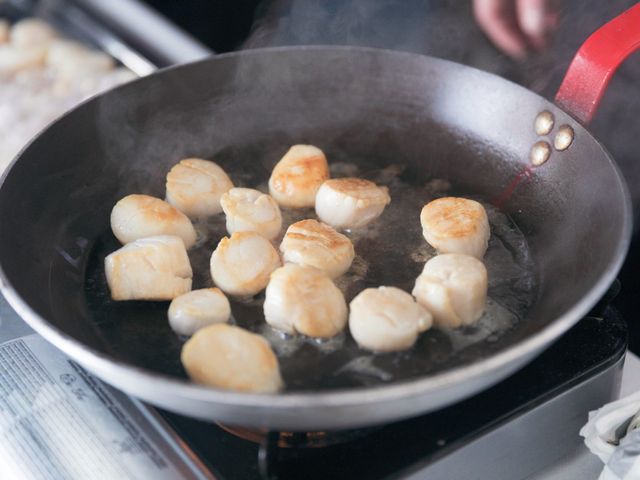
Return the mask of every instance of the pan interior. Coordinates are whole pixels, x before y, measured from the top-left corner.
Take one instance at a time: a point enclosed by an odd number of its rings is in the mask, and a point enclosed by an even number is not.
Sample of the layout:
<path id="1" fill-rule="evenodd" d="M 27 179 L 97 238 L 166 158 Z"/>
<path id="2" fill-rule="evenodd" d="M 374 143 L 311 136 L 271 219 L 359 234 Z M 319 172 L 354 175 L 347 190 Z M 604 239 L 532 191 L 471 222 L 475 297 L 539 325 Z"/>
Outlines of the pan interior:
<path id="1" fill-rule="evenodd" d="M 264 292 L 250 299 L 231 299 L 234 323 L 267 337 L 278 354 L 283 377 L 288 390 L 312 390 L 373 385 L 414 378 L 475 360 L 486 351 L 482 344 L 497 342 L 502 334 L 516 327 L 534 301 L 536 284 L 533 262 L 523 235 L 509 217 L 486 203 L 493 231 L 489 249 L 484 259 L 491 281 L 487 310 L 476 326 L 448 332 L 431 330 L 420 336 L 416 345 L 408 351 L 390 354 L 376 354 L 360 349 L 347 331 L 329 340 L 322 341 L 279 333 L 265 323 L 262 308 Z M 353 242 L 357 256 L 349 272 L 336 280 L 348 302 L 364 288 L 391 285 L 410 292 L 424 264 L 436 252 L 424 241 L 418 214 L 425 203 L 436 197 L 457 192 L 446 181 L 418 176 L 398 156 L 385 157 L 395 152 L 378 152 L 381 168 L 376 169 L 371 155 L 354 157 L 347 151 L 334 151 L 330 157 L 333 177 L 346 175 L 364 177 L 389 187 L 392 201 L 381 217 L 366 227 L 346 232 Z M 110 298 L 104 274 L 104 257 L 121 246 L 108 229 L 95 242 L 89 252 L 85 284 L 85 297 L 90 318 L 119 357 L 131 363 L 170 375 L 185 376 L 178 357 L 184 341 L 171 332 L 166 319 L 168 302 L 114 302 Z M 214 159 L 224 166 L 237 186 L 257 187 L 267 192 L 268 165 L 279 158 L 273 157 L 262 166 L 242 168 L 251 160 L 262 156 L 261 152 L 282 149 L 284 145 L 252 144 L 238 147 L 232 158 L 219 154 Z M 218 241 L 226 234 L 223 214 L 195 223 L 200 237 L 190 254 L 194 277 L 194 288 L 214 287 L 209 272 L 209 258 Z M 305 218 L 317 218 L 313 209 L 284 210 L 282 235 L 289 224 Z M 162 185 L 151 193 L 162 196 Z"/>
<path id="2" fill-rule="evenodd" d="M 500 79 L 456 65 L 419 56 L 343 49 L 292 49 L 230 55 L 162 72 L 95 98 L 51 126 L 25 150 L 0 189 L 0 263 L 7 279 L 29 306 L 55 328 L 112 359 L 173 377 L 185 377 L 178 358 L 182 340 L 172 333 L 166 319 L 167 302 L 110 302 L 103 274 L 103 256 L 120 247 L 109 230 L 109 212 L 117 200 L 132 192 L 163 196 L 165 174 L 181 157 L 211 158 L 225 168 L 238 186 L 263 187 L 274 164 L 292 143 L 310 143 L 324 149 L 336 175 L 358 174 L 390 186 L 392 202 L 381 218 L 365 231 L 351 233 L 359 257 L 347 278 L 339 280 L 349 301 L 361 288 L 390 284 L 410 291 L 429 253 L 420 231 L 419 210 L 425 202 L 443 193 L 473 197 L 486 202 L 496 197 L 522 171 L 530 145 L 536 140 L 530 123 L 541 108 L 554 108 L 542 99 Z M 234 322 L 269 336 L 281 356 L 283 375 L 290 390 L 317 390 L 380 384 L 422 377 L 485 359 L 543 329 L 572 307 L 609 267 L 624 229 L 624 194 L 616 174 L 597 143 L 576 124 L 577 137 L 583 136 L 563 159 L 536 173 L 500 211 L 490 209 L 493 235 L 487 258 L 492 313 L 480 326 L 448 334 L 434 330 L 422 335 L 414 348 L 406 353 L 372 356 L 358 349 L 348 334 L 323 344 L 307 340 L 283 339 L 264 327 L 259 300 L 232 304 Z M 208 257 L 223 233 L 223 220 L 218 218 L 198 228 L 209 236 L 191 255 L 196 276 L 194 288 L 208 285 Z M 289 221 L 313 215 L 312 211 L 287 214 Z M 603 193 L 595 201 L 593 184 Z M 574 181 L 580 167 L 583 181 Z"/>

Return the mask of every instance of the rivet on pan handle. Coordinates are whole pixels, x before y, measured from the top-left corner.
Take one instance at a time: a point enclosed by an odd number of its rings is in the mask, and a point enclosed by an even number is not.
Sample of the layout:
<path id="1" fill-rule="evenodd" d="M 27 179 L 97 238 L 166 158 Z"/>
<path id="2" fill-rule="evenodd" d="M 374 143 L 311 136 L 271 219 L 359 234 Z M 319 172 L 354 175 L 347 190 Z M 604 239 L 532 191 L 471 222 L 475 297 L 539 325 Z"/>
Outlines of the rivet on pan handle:
<path id="1" fill-rule="evenodd" d="M 640 47 L 640 3 L 637 4 L 615 18 L 594 32 L 583 44 L 576 54 L 555 97 L 555 102 L 583 124 L 589 123 L 596 111 L 609 82 L 619 65 L 632 53 Z"/>

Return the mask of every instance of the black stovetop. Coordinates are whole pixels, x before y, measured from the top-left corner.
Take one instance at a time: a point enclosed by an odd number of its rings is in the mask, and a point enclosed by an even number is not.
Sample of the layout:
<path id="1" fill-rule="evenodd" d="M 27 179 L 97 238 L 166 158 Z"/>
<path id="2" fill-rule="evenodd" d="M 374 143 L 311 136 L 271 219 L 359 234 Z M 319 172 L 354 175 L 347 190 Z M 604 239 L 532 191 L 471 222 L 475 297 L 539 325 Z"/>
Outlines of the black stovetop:
<path id="1" fill-rule="evenodd" d="M 165 418 L 220 479 L 300 478 L 311 479 L 350 479 L 354 478 L 381 479 L 411 468 L 416 464 L 430 461 L 439 457 L 493 428 L 544 402 L 612 365 L 623 356 L 627 345 L 627 328 L 619 313 L 608 306 L 602 314 L 593 314 L 583 319 L 551 347 L 526 367 L 511 377 L 481 394 L 439 411 L 424 416 L 364 430 L 323 434 L 297 434 L 273 432 L 268 434 L 257 435 L 260 439 L 246 440 L 230 433 L 218 425 L 194 420 L 166 412 L 161 412 Z M 320 448 L 308 448 L 303 445 L 328 443 L 337 442 Z"/>

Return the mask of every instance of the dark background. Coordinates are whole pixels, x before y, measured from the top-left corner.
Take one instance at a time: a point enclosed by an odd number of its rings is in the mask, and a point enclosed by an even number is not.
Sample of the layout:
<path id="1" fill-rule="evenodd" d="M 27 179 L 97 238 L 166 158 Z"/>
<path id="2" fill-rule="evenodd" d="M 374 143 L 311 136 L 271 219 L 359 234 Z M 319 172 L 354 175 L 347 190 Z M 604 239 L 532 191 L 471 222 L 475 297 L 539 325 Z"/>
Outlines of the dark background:
<path id="1" fill-rule="evenodd" d="M 248 35 L 252 24 L 254 12 L 260 0 L 144 0 L 147 4 L 151 5 L 181 27 L 189 32 L 216 52 L 226 52 L 236 49 Z"/>

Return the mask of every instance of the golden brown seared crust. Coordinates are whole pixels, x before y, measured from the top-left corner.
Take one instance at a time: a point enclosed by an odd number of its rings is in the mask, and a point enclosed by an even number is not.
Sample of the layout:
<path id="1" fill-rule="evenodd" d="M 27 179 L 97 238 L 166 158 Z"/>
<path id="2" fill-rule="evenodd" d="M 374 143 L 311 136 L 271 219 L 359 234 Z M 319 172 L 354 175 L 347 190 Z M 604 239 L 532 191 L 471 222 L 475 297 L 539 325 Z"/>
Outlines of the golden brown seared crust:
<path id="1" fill-rule="evenodd" d="M 325 157 L 318 155 L 316 156 L 298 159 L 292 159 L 284 163 L 280 163 L 274 168 L 271 185 L 273 189 L 281 193 L 285 193 L 289 192 L 291 188 L 299 188 L 305 190 L 320 186 L 329 176 L 328 166 Z"/>
<path id="2" fill-rule="evenodd" d="M 239 232 L 235 232 L 229 237 L 226 236 L 221 239 L 216 250 L 220 250 L 221 253 L 225 252 L 228 248 L 232 246 L 232 242 L 240 242 L 253 237 L 260 236 L 258 233 L 250 231 L 241 231 Z"/>
<path id="3" fill-rule="evenodd" d="M 351 240 L 328 225 L 312 219 L 307 219 L 295 223 L 289 226 L 280 246 L 284 261 L 304 265 L 313 266 L 323 271 L 332 278 L 338 277 L 349 269 L 355 256 L 355 251 Z"/>
<path id="4" fill-rule="evenodd" d="M 384 186 L 379 186 L 368 180 L 350 177 L 346 178 L 330 179 L 325 182 L 326 185 L 336 191 L 359 200 L 375 201 L 386 204 L 390 203 L 390 197 L 388 193 L 388 188 Z"/>
<path id="5" fill-rule="evenodd" d="M 177 209 L 163 200 L 143 194 L 132 194 L 120 200 L 116 205 L 126 202 L 137 203 L 140 210 L 138 210 L 145 220 L 163 222 L 168 222 L 189 221 L 185 215 Z"/>
<path id="6" fill-rule="evenodd" d="M 481 204 L 473 200 L 455 197 L 445 197 L 435 200 L 424 206 L 421 212 L 421 222 L 424 229 L 428 229 L 431 235 L 438 237 L 453 238 L 466 237 L 477 232 L 481 225 L 485 224 L 487 217 L 484 208 Z"/>
<path id="7" fill-rule="evenodd" d="M 307 336 L 319 338 L 328 338 L 336 335 L 345 327 L 347 316 L 347 307 L 342 293 L 325 273 L 317 268 L 292 264 L 288 264 L 272 273 L 271 281 L 278 285 L 279 292 L 275 295 L 285 303 L 289 303 L 289 307 L 286 309 L 294 330 Z"/>
<path id="8" fill-rule="evenodd" d="M 216 324 L 198 330 L 190 340 L 184 344 L 181 354 L 181 361 L 190 378 L 197 383 L 213 386 L 219 388 L 243 392 L 272 393 L 282 387 L 277 358 L 267 341 L 260 336 L 237 327 L 224 324 Z"/>
<path id="9" fill-rule="evenodd" d="M 285 280 L 283 283 L 283 290 L 287 296 L 296 299 L 304 299 L 328 285 L 331 281 L 321 270 L 309 267 L 288 265 L 285 269 L 279 269 L 273 272 L 272 278 L 276 276 L 281 277 Z M 316 301 L 315 296 L 310 302 Z"/>
<path id="10" fill-rule="evenodd" d="M 160 199 L 151 196 L 139 194 L 133 194 L 125 197 L 116 203 L 112 210 L 110 220 L 113 233 L 121 243 L 125 244 L 142 238 L 160 235 L 176 235 L 181 238 L 188 249 L 195 243 L 197 234 L 189 218 L 172 205 Z"/>
<path id="11" fill-rule="evenodd" d="M 315 147 L 303 145 L 294 145 L 276 165 L 269 180 L 270 193 L 281 205 L 295 207 L 313 206 L 316 193 L 320 186 L 330 175 L 327 161 L 323 152 Z"/>
<path id="12" fill-rule="evenodd" d="M 338 232 L 330 226 L 313 219 L 306 219 L 297 222 L 289 226 L 285 235 L 285 238 L 318 243 L 332 251 L 346 247 L 352 246 L 350 239 L 344 235 Z"/>
<path id="13" fill-rule="evenodd" d="M 237 266 L 237 270 L 230 268 L 228 269 L 227 273 L 235 278 L 236 282 L 237 288 L 249 290 L 262 290 L 268 282 L 271 271 L 267 270 L 261 274 L 253 278 L 243 279 L 242 270 L 241 266 Z M 280 258 L 276 250 L 273 249 L 269 251 L 270 257 L 268 261 L 265 261 L 265 265 L 272 265 L 275 267 L 279 266 L 280 262 Z M 246 238 L 256 235 L 259 235 L 254 232 L 235 232 L 232 236 L 236 240 L 241 241 Z M 221 252 L 224 253 L 230 246 L 231 239 L 224 237 L 220 243 L 222 248 Z M 228 263 L 226 259 L 224 263 Z"/>
<path id="14" fill-rule="evenodd" d="M 216 248 L 220 253 L 224 253 L 231 245 L 230 244 L 230 238 L 226 236 L 219 241 L 217 248 L 216 246 Z M 236 235 L 240 236 L 242 234 L 246 232 L 236 232 Z"/>
<path id="15" fill-rule="evenodd" d="M 265 288 L 268 282 L 272 271 L 279 267 L 282 262 L 278 253 L 271 243 L 265 238 L 255 232 L 249 231 L 244 231 L 240 232 L 235 232 L 229 237 L 223 237 L 213 253 L 210 263 L 213 279 L 217 284 L 221 279 L 216 280 L 214 273 L 219 268 L 224 269 L 224 275 L 233 279 L 233 288 L 222 288 L 222 290 L 232 295 L 238 295 L 253 294 Z M 253 239 L 258 239 L 263 242 L 268 257 L 261 257 L 263 270 L 256 276 L 246 278 L 244 265 L 234 262 L 227 258 L 229 249 L 236 247 L 241 248 L 241 243 Z M 241 291 L 254 292 L 252 293 L 238 293 Z"/>

